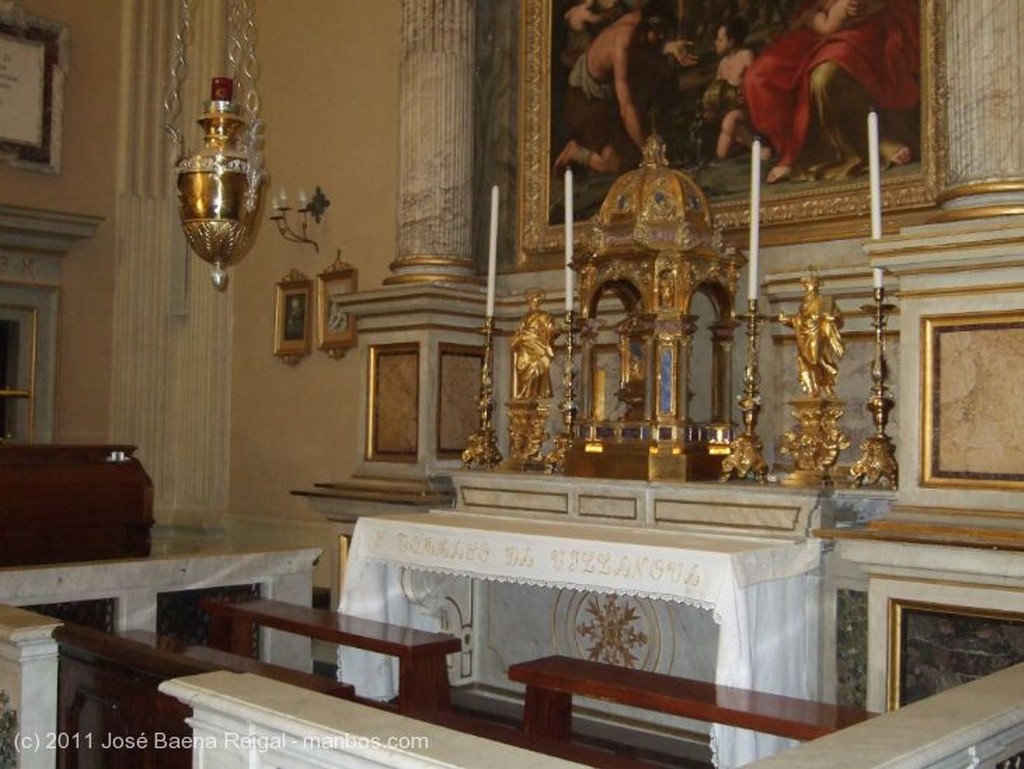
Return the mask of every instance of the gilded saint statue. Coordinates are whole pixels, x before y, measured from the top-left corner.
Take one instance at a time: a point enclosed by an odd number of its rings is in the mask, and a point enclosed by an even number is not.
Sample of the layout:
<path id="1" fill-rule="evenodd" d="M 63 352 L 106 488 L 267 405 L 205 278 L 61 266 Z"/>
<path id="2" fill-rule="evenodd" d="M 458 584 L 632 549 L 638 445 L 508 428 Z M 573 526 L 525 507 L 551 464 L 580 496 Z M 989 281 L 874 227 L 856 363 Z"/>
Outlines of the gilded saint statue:
<path id="1" fill-rule="evenodd" d="M 803 391 L 811 398 L 834 397 L 834 390 L 838 374 L 838 362 L 845 350 L 840 333 L 843 321 L 841 313 L 832 298 L 821 296 L 819 292 L 821 281 L 816 273 L 801 279 L 805 294 L 797 313 L 780 313 L 778 317 L 779 322 L 793 329 L 795 335 L 800 382 Z"/>
<path id="2" fill-rule="evenodd" d="M 536 288 L 526 293 L 527 311 L 520 321 L 511 342 L 511 348 L 514 356 L 515 378 L 514 398 L 534 401 L 551 398 L 552 394 L 550 367 L 554 355 L 553 342 L 559 333 L 552 315 L 540 308 L 544 293 Z"/>

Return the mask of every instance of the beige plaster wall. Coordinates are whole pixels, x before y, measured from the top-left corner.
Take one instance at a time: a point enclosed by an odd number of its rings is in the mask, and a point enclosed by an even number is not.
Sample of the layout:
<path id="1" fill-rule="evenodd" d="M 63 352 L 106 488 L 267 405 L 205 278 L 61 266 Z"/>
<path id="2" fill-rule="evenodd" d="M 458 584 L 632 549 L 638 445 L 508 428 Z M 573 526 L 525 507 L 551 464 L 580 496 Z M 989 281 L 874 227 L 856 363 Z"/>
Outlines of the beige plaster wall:
<path id="1" fill-rule="evenodd" d="M 0 167 L 0 203 L 105 217 L 93 239 L 77 243 L 63 261 L 65 290 L 61 292 L 61 324 L 55 442 L 88 442 L 108 439 L 110 408 L 107 385 L 111 363 L 111 314 L 113 279 L 115 164 L 117 120 L 120 21 L 118 0 L 90 0 L 84 3 L 67 0 L 23 0 L 22 7 L 27 15 L 62 23 L 70 26 L 69 69 L 66 81 L 62 165 L 59 175 Z"/>
<path id="2" fill-rule="evenodd" d="M 346 260 L 358 268 L 360 287 L 379 288 L 394 257 L 398 87 L 401 9 L 399 0 L 303 0 L 301 8 L 288 0 L 261 0 L 255 3 L 261 110 L 266 123 L 266 161 L 270 174 L 262 220 L 253 249 L 232 273 L 230 301 L 233 307 L 231 411 L 230 512 L 250 516 L 309 517 L 307 504 L 289 491 L 349 475 L 355 459 L 358 389 L 362 378 L 354 354 L 336 362 L 318 351 L 293 368 L 271 355 L 275 283 L 293 267 L 313 277 L 333 261 L 340 247 Z M 25 13 L 65 23 L 71 28 L 70 71 L 67 79 L 63 170 L 55 176 L 0 167 L 0 203 L 60 210 L 106 217 L 93 240 L 77 244 L 65 260 L 57 440 L 67 442 L 102 441 L 110 437 L 110 406 L 107 385 L 111 368 L 113 283 L 119 75 L 121 35 L 120 0 L 23 0 Z M 321 251 L 283 241 L 269 220 L 269 198 L 284 187 L 294 203 L 301 187 L 311 194 L 318 183 L 332 201 L 325 220 L 311 232 L 320 241 Z M 154 87 L 165 90 L 163 66 Z M 192 269 L 207 269 L 196 260 Z"/>
<path id="3" fill-rule="evenodd" d="M 342 480 L 350 474 L 358 443 L 355 437 L 361 373 L 354 352 L 336 361 L 317 351 L 296 366 L 287 366 L 271 355 L 275 284 L 289 269 L 298 269 L 313 278 L 333 261 L 340 247 L 344 259 L 358 268 L 359 288 L 379 288 L 394 257 L 397 162 L 398 81 L 401 12 L 399 0 L 303 0 L 301 7 L 287 0 L 262 0 L 256 4 L 262 111 L 266 122 L 266 161 L 271 175 L 268 191 L 271 197 L 284 188 L 293 206 L 302 187 L 310 194 L 318 183 L 332 202 L 322 223 L 311 232 L 321 242 L 319 255 L 311 247 L 285 242 L 265 216 L 254 248 L 233 272 L 234 310 L 230 512 L 247 516 L 309 516 L 307 502 L 288 493 L 291 489 L 311 487 L 315 481 Z"/>

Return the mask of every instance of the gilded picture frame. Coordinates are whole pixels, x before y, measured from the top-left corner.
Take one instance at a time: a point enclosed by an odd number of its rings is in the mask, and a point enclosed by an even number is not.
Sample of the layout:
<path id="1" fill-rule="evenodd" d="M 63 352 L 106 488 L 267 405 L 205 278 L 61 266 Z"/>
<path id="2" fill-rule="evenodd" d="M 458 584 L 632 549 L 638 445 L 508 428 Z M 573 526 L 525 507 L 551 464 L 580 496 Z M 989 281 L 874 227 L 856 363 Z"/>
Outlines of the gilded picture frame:
<path id="1" fill-rule="evenodd" d="M 922 486 L 1009 490 L 1024 490 L 1024 449 L 1019 448 L 1019 435 L 1024 429 L 1024 418 L 1019 409 L 1010 407 L 1020 399 L 1017 389 L 1024 374 L 1024 312 L 1004 312 L 922 317 Z"/>
<path id="2" fill-rule="evenodd" d="M 552 145 L 559 113 L 554 100 L 566 71 L 564 63 L 556 63 L 554 24 L 563 24 L 563 0 L 523 0 L 521 11 L 519 153 L 519 218 L 517 235 L 521 268 L 554 266 L 564 247 L 563 183 L 553 164 L 560 148 Z M 882 172 L 883 220 L 887 229 L 922 218 L 924 213 L 935 208 L 937 196 L 947 168 L 945 89 L 936 86 L 944 82 L 945 12 L 939 0 L 919 0 L 921 64 L 919 144 L 912 163 Z M 761 185 L 761 243 L 766 246 L 870 235 L 868 176 L 866 172 L 848 181 L 803 181 Z M 749 227 L 749 169 L 745 186 L 732 194 L 709 194 L 716 225 L 731 239 L 738 242 Z M 598 194 L 582 201 L 578 173 L 574 198 L 577 222 L 585 221 L 600 202 Z M 586 226 L 573 229 L 577 243 L 585 237 Z M 727 0 L 709 0 L 720 12 Z M 706 69 L 708 53 L 700 59 Z M 762 179 L 770 166 L 763 166 Z M 694 174 L 704 188 L 700 174 Z M 674 153 L 669 145 L 670 163 Z"/>
<path id="3" fill-rule="evenodd" d="M 66 25 L 21 14 L 16 7 L 11 10 L 0 9 L 0 79 L 5 83 L 4 98 L 0 100 L 0 161 L 18 169 L 55 173 L 61 171 L 65 79 L 68 67 L 69 30 Z"/>
<path id="4" fill-rule="evenodd" d="M 357 291 L 357 269 L 340 260 L 340 255 L 337 260 L 317 276 L 317 347 L 332 358 L 342 358 L 346 352 L 357 344 L 356 318 L 346 311 L 342 298 Z"/>
<path id="5" fill-rule="evenodd" d="M 289 365 L 295 365 L 311 353 L 311 341 L 313 297 L 313 281 L 306 275 L 296 270 L 290 270 L 276 285 L 276 292 L 273 354 Z"/>

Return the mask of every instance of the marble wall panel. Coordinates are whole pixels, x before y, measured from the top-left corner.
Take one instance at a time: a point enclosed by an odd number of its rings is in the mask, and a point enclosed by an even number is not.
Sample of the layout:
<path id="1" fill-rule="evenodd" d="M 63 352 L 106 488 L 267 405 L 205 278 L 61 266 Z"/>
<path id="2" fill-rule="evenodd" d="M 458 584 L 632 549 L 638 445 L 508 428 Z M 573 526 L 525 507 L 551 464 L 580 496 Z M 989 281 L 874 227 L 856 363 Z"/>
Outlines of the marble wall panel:
<path id="1" fill-rule="evenodd" d="M 1024 317 L 1017 314 L 966 319 L 926 319 L 926 344 L 930 345 L 929 367 L 925 372 L 925 392 L 928 409 L 925 415 L 926 454 L 931 456 L 925 470 L 925 482 L 972 484 L 1024 483 L 1024 449 L 1020 441 L 1024 426 L 1024 406 L 1018 396 L 1024 378 Z"/>
<path id="2" fill-rule="evenodd" d="M 896 610 L 898 614 L 897 663 L 894 699 L 900 707 L 1024 661 L 1024 616 L 999 612 L 987 612 L 960 607 L 897 602 Z"/>
<path id="3" fill-rule="evenodd" d="M 439 354 L 439 380 L 437 414 L 437 452 L 440 457 L 458 457 L 467 445 L 470 436 L 479 427 L 480 417 L 478 402 L 483 361 L 483 348 L 476 348 L 441 344 Z"/>
<path id="4" fill-rule="evenodd" d="M 417 457 L 419 408 L 418 398 L 419 354 L 418 345 L 395 344 L 377 346 L 371 350 L 371 412 L 372 418 L 370 447 L 372 459 L 416 462 Z"/>

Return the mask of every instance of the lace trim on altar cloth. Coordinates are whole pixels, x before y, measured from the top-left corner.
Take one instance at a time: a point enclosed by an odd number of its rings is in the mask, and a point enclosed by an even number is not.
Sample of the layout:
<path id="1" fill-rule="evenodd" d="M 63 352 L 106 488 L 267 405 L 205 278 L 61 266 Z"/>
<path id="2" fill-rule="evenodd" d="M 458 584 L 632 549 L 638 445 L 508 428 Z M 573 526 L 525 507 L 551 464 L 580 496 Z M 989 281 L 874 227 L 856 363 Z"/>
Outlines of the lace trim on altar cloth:
<path id="1" fill-rule="evenodd" d="M 463 569 L 440 567 L 431 567 L 427 569 L 419 565 L 413 566 L 398 559 L 375 557 L 366 557 L 367 562 L 384 564 L 393 567 L 413 569 L 447 576 L 464 577 L 506 584 L 515 584 L 534 587 L 566 589 L 612 595 L 619 595 L 656 600 L 662 600 L 690 606 L 711 612 L 715 623 L 720 626 L 723 620 L 714 602 L 680 594 L 620 587 L 615 587 L 580 581 L 534 579 L 523 576 L 500 575 Z"/>

